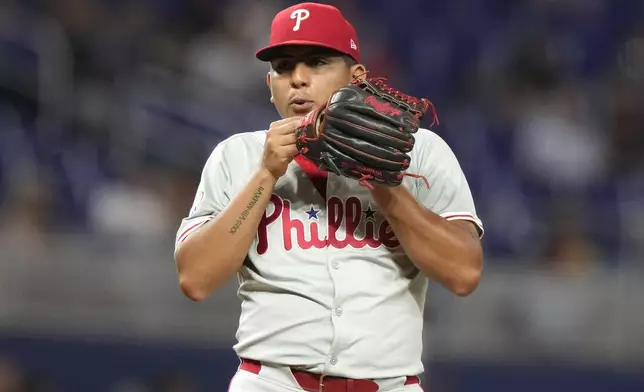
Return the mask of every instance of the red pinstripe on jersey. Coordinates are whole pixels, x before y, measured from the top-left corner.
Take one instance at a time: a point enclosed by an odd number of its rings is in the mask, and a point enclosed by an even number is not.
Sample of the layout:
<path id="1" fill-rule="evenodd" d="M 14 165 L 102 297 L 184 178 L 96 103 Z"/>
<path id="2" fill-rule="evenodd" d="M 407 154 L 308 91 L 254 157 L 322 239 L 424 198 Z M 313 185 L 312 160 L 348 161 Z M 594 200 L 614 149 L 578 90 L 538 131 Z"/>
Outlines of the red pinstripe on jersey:
<path id="1" fill-rule="evenodd" d="M 193 232 L 199 227 L 207 222 L 211 219 L 209 216 L 209 218 L 202 221 L 196 223 L 190 226 L 182 232 L 180 236 L 178 238 L 177 243 L 181 243 Z"/>
<path id="2" fill-rule="evenodd" d="M 473 215 L 469 214 L 454 214 L 452 215 L 448 215 L 443 217 L 448 220 L 453 219 L 458 219 L 462 218 L 467 219 L 471 219 L 476 220 L 476 219 Z"/>

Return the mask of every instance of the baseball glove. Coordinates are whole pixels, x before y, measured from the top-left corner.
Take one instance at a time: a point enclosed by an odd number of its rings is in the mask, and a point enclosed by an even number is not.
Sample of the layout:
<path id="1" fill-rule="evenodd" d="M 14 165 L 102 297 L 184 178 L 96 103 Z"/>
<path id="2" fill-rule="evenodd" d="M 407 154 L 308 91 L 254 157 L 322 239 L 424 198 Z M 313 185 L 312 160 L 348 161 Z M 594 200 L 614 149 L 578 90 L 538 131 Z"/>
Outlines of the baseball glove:
<path id="1" fill-rule="evenodd" d="M 371 188 L 375 185 L 386 186 L 395 186 L 400 185 L 404 176 L 422 177 L 403 172 L 410 166 L 410 157 L 408 153 L 413 149 L 415 141 L 414 134 L 419 128 L 420 120 L 431 106 L 436 123 L 436 116 L 431 102 L 406 95 L 386 85 L 383 78 L 366 80 L 356 80 L 335 92 L 324 106 L 317 108 L 304 117 L 296 130 L 298 151 L 301 155 L 317 164 L 321 170 L 358 180 L 361 185 Z"/>

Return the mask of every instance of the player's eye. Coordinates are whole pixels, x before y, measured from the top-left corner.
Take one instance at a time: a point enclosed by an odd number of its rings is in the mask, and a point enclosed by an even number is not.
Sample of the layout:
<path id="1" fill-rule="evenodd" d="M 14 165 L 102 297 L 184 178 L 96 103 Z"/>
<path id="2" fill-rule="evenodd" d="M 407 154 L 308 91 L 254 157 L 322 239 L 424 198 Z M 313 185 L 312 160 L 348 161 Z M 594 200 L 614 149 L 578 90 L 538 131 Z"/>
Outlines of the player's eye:
<path id="1" fill-rule="evenodd" d="M 309 67 L 318 67 L 329 63 L 329 62 L 326 58 L 322 57 L 313 57 L 309 59 L 306 62 Z"/>
<path id="2" fill-rule="evenodd" d="M 289 60 L 279 60 L 274 62 L 273 62 L 272 66 L 273 70 L 280 74 L 291 71 L 294 69 L 294 62 Z"/>

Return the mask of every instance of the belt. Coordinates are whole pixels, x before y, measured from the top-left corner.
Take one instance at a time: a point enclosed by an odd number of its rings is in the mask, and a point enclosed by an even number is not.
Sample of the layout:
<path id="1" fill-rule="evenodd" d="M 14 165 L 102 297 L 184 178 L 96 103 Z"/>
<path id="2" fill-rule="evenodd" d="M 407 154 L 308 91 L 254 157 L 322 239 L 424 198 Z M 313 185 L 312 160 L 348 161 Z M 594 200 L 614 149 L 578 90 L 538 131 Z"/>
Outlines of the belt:
<path id="1" fill-rule="evenodd" d="M 291 369 L 292 374 L 302 389 L 308 392 L 377 392 L 379 388 L 378 384 L 374 381 L 369 379 L 353 379 L 331 376 L 327 376 L 303 371 L 295 369 Z M 256 374 L 259 374 L 262 366 L 260 361 L 241 358 L 241 362 L 240 369 Z M 418 377 L 414 376 L 407 376 L 406 380 L 404 385 L 420 384 Z"/>

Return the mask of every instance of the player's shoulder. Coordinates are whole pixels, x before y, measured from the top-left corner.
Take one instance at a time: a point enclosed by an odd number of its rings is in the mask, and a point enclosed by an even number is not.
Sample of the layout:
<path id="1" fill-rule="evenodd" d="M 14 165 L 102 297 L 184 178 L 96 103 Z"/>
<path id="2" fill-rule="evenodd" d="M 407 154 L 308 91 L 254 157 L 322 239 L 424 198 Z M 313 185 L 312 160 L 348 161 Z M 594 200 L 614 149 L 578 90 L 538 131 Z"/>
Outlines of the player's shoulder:
<path id="1" fill-rule="evenodd" d="M 454 152 L 445 139 L 435 132 L 429 129 L 421 128 L 414 134 L 415 140 L 415 144 L 410 154 L 412 164 L 416 170 L 425 171 L 431 171 L 438 167 L 446 168 L 460 165 Z"/>
<path id="2" fill-rule="evenodd" d="M 251 131 L 234 134 L 220 141 L 214 148 L 210 156 L 220 154 L 226 155 L 230 153 L 241 154 L 246 151 L 255 149 L 259 146 L 260 147 L 264 145 L 267 130 L 258 130 L 256 131 Z"/>
<path id="3" fill-rule="evenodd" d="M 415 140 L 415 150 L 420 150 L 424 154 L 430 151 L 434 151 L 451 152 L 452 150 L 447 141 L 435 132 L 429 129 L 423 128 L 419 128 L 417 132 L 414 134 Z"/>
<path id="4" fill-rule="evenodd" d="M 261 152 L 266 138 L 266 130 L 251 131 L 234 134 L 224 139 L 217 143 L 210 154 L 206 163 L 207 166 L 221 162 L 229 162 L 239 161 L 240 158 L 248 156 L 254 156 Z"/>
<path id="5" fill-rule="evenodd" d="M 226 138 L 221 141 L 215 146 L 215 150 L 217 149 L 224 150 L 234 148 L 249 146 L 254 146 L 258 144 L 263 144 L 265 140 L 266 136 L 266 130 L 257 130 L 253 131 L 245 132 L 234 134 Z"/>

